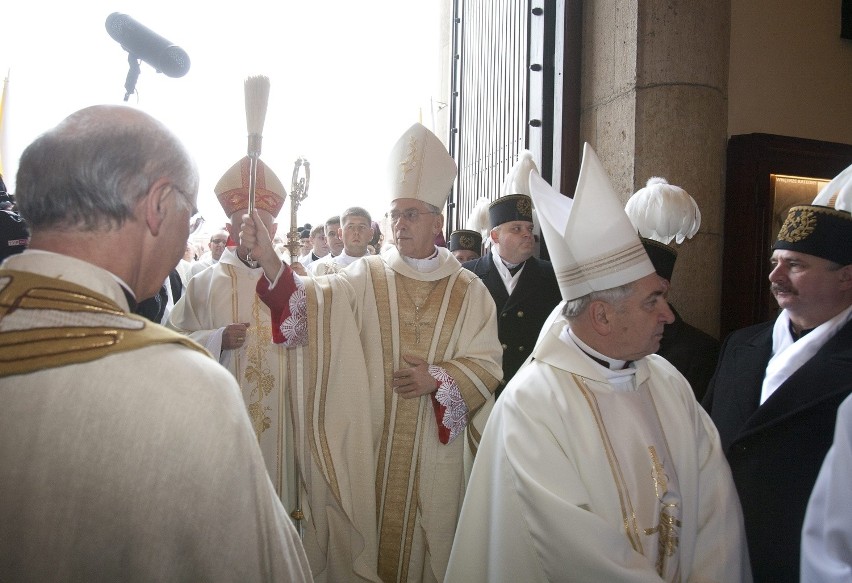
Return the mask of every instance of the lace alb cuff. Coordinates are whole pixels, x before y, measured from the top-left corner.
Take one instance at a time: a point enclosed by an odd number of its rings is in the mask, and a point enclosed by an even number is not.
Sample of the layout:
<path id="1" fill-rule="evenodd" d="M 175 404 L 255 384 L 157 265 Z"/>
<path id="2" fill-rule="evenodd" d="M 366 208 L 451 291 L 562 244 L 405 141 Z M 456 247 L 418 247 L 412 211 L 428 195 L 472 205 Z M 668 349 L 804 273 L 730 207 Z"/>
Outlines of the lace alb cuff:
<path id="1" fill-rule="evenodd" d="M 294 272 L 293 277 L 295 283 L 296 289 L 289 298 L 289 314 L 281 323 L 279 327 L 281 333 L 285 339 L 283 346 L 288 347 L 304 346 L 308 344 L 307 307 L 306 294 L 304 285 L 298 276 Z"/>
<path id="2" fill-rule="evenodd" d="M 442 423 L 450 432 L 450 442 L 465 429 L 468 419 L 468 408 L 454 379 L 441 367 L 429 364 L 428 373 L 440 383 L 436 393 L 436 400 L 445 407 Z"/>

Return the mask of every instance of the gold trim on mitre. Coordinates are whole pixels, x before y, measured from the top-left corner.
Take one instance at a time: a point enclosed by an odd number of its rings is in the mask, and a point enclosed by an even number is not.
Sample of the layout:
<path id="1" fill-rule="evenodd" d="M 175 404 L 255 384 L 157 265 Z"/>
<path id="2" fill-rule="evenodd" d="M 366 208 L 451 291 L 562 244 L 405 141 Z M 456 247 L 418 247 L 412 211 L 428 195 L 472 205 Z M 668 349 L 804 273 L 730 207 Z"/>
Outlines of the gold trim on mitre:
<path id="1" fill-rule="evenodd" d="M 391 201 L 403 198 L 421 200 L 442 210 L 456 177 L 457 169 L 455 162 L 439 139 L 422 124 L 415 123 L 399 138 L 391 151 L 388 162 L 388 185 Z"/>
<path id="2" fill-rule="evenodd" d="M 654 267 L 610 182 L 603 166 L 592 148 L 585 143 L 582 164 L 573 200 L 556 191 L 535 172 L 531 172 L 529 180 L 531 193 L 563 299 L 570 301 L 594 292 L 619 287 L 654 273 Z"/>
<path id="3" fill-rule="evenodd" d="M 226 215 L 230 218 L 234 213 L 248 209 L 249 193 L 250 159 L 246 156 L 236 163 L 221 177 L 214 190 L 221 205 Z M 273 217 L 277 217 L 283 207 L 287 194 L 283 185 L 276 175 L 262 160 L 258 160 L 257 165 L 255 196 L 255 208 L 269 212 Z"/>

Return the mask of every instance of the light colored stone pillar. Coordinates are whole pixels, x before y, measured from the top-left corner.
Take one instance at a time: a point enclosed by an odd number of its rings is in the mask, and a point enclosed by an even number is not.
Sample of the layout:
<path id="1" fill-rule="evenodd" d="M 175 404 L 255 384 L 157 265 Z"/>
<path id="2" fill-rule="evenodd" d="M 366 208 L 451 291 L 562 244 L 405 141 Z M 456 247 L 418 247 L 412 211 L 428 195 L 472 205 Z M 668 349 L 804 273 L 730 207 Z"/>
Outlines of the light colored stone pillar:
<path id="1" fill-rule="evenodd" d="M 720 306 L 725 154 L 727 141 L 727 78 L 730 28 L 730 0 L 692 2 L 684 0 L 591 0 L 583 4 L 583 52 L 581 138 L 594 146 L 624 202 L 652 176 L 661 176 L 692 194 L 703 213 L 700 233 L 677 248 L 679 254 L 672 281 L 670 299 L 687 322 L 717 336 Z"/>

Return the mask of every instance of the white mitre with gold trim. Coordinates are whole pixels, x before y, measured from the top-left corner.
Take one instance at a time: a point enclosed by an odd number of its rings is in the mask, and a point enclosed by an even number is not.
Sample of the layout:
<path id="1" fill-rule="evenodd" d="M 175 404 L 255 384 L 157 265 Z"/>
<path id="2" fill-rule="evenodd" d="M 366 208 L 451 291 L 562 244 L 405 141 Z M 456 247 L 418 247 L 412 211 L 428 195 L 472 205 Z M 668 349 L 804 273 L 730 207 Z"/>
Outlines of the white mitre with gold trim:
<path id="1" fill-rule="evenodd" d="M 555 190 L 536 172 L 530 173 L 530 192 L 538 212 L 538 216 L 563 299 L 570 301 L 594 292 L 618 287 L 654 273 L 654 267 L 611 184 L 602 164 L 589 144 L 585 144 L 582 164 L 573 201 Z"/>
<path id="2" fill-rule="evenodd" d="M 397 141 L 390 154 L 388 169 L 390 201 L 402 198 L 418 199 L 442 210 L 456 177 L 457 169 L 455 162 L 449 154 L 440 139 L 420 123 L 415 123 Z"/>

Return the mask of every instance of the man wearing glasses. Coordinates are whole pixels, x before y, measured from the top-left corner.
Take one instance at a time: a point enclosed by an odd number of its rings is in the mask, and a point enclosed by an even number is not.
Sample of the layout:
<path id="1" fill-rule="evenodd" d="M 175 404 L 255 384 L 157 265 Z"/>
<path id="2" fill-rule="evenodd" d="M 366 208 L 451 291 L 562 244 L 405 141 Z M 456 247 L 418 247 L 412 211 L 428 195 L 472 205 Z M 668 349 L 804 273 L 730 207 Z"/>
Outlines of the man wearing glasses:
<path id="1" fill-rule="evenodd" d="M 222 229 L 213 233 L 208 244 L 210 251 L 210 255 L 200 259 L 190 267 L 189 276 L 190 278 L 199 273 L 208 267 L 218 262 L 226 248 L 228 240 L 228 232 Z"/>
<path id="2" fill-rule="evenodd" d="M 28 250 L 7 259 L 0 270 L 0 396 L 0 581 L 101 580 L 179 581 L 183 580 L 308 581 L 311 575 L 298 536 L 273 491 L 235 380 L 195 342 L 128 312 L 138 300 L 154 295 L 183 252 L 198 188 L 198 173 L 187 151 L 166 127 L 136 108 L 102 105 L 79 110 L 34 141 L 22 154 L 17 177 L 17 198 L 33 232 Z M 135 253 L 115 253 L 117 249 L 133 249 Z"/>
<path id="3" fill-rule="evenodd" d="M 462 266 L 448 250 L 433 243 L 443 227 L 442 208 L 456 176 L 456 165 L 436 136 L 417 123 L 401 136 L 390 155 L 388 186 L 391 201 L 388 216 L 396 245 L 380 256 L 368 256 L 334 276 L 300 280 L 279 260 L 258 221 L 247 217 L 242 234 L 245 243 L 256 252 L 266 275 L 258 283 L 258 294 L 272 308 L 274 341 L 297 347 L 293 352 L 303 358 L 296 381 L 290 387 L 296 403 L 304 403 L 304 416 L 298 420 L 305 443 L 296 443 L 302 455 L 302 484 L 308 484 L 304 505 L 306 530 L 304 539 L 315 576 L 331 580 L 443 580 L 466 483 L 465 462 L 475 451 L 502 373 L 494 303 L 481 280 Z"/>

